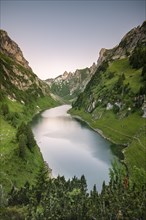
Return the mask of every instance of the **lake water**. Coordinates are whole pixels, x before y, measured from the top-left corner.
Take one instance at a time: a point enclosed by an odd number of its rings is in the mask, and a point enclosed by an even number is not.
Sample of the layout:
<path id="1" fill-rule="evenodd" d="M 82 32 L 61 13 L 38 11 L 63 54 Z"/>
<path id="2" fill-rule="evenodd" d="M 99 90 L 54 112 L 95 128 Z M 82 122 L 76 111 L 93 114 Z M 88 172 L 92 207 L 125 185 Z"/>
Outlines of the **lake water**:
<path id="1" fill-rule="evenodd" d="M 69 105 L 64 105 L 62 106 L 56 107 L 45 111 L 41 113 L 34 118 L 32 122 L 32 128 L 35 138 L 40 149 L 42 153 L 44 159 L 52 170 L 52 175 L 55 177 L 59 175 L 61 176 L 64 175 L 66 179 L 71 178 L 74 176 L 81 177 L 82 174 L 84 174 L 86 178 L 89 191 L 95 183 L 100 192 L 104 179 L 107 184 L 109 180 L 109 169 L 111 166 L 111 161 L 115 158 L 110 149 L 110 143 L 99 135 L 99 134 L 88 127 L 87 124 L 74 118 L 67 113 L 71 106 Z"/>

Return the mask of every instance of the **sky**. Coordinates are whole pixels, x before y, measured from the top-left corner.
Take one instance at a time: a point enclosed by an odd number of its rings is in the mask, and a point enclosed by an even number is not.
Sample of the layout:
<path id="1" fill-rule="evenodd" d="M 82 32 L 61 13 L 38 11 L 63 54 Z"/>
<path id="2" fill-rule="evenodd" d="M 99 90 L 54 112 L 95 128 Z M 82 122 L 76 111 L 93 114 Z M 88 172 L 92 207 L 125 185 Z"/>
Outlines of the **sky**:
<path id="1" fill-rule="evenodd" d="M 146 0 L 85 0 L 53 0 L 0 0 L 1 19 L 0 28 L 6 31 L 13 41 L 14 40 L 22 50 L 24 56 L 36 75 L 42 79 L 54 78 L 59 75 L 64 73 L 64 71 L 73 72 L 77 69 L 89 67 L 98 60 L 99 52 L 102 48 L 110 49 L 117 45 L 125 34 L 133 28 L 141 25 L 146 18 L 146 13 L 145 9 L 146 5 Z"/>

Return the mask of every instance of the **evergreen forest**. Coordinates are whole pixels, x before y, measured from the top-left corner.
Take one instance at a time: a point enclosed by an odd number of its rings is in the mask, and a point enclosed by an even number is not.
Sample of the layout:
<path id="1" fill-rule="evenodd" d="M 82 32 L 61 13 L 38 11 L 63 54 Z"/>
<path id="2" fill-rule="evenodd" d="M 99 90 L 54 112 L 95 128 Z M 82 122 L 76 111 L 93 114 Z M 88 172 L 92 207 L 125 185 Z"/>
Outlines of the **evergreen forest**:
<path id="1" fill-rule="evenodd" d="M 146 211 L 145 207 L 146 203 L 146 191 L 145 178 L 141 170 L 135 168 L 134 175 L 130 178 L 127 168 L 124 164 L 117 163 L 115 160 L 112 167 L 109 172 L 110 177 L 110 181 L 107 186 L 103 181 L 102 189 L 100 193 L 96 190 L 96 185 L 94 185 L 92 191 L 88 191 L 85 177 L 83 174 L 80 179 L 74 176 L 71 180 L 65 180 L 64 176 L 59 176 L 56 178 L 49 178 L 48 168 L 46 164 L 41 168 L 36 179 L 36 182 L 32 187 L 27 181 L 23 188 L 18 189 L 13 187 L 9 193 L 7 201 L 2 200 L 1 203 L 2 207 L 1 212 L 1 219 L 6 220 L 12 219 L 41 220 L 114 220 L 118 219 L 131 220 L 146 220 Z M 140 177 L 139 182 L 135 179 Z"/>

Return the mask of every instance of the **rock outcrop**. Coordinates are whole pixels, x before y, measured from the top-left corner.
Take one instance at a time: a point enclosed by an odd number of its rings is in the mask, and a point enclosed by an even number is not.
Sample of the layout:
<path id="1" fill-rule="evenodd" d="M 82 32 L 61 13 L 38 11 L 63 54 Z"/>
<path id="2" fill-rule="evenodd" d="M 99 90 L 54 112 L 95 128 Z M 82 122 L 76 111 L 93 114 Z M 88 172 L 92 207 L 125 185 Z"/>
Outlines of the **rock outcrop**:
<path id="1" fill-rule="evenodd" d="M 31 70 L 31 69 L 28 62 L 23 56 L 23 54 L 21 50 L 16 43 L 12 40 L 11 39 L 8 35 L 6 31 L 2 30 L 0 30 L 0 42 L 1 40 L 0 48 L 0 52 L 3 53 L 9 57 L 10 57 L 18 63 L 22 65 L 24 67 Z"/>

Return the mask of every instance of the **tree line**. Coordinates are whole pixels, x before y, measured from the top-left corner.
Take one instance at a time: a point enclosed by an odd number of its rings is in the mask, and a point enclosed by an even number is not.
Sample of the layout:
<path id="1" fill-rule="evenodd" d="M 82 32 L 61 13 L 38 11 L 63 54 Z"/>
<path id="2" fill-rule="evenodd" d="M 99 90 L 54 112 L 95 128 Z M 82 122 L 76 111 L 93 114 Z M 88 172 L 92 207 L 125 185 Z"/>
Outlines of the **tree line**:
<path id="1" fill-rule="evenodd" d="M 96 184 L 90 192 L 87 189 L 87 182 L 83 174 L 80 178 L 74 177 L 70 180 L 65 180 L 64 176 L 59 176 L 56 178 L 49 178 L 47 166 L 43 166 L 38 174 L 35 186 L 30 186 L 28 182 L 20 190 L 13 187 L 8 196 L 8 201 L 7 206 L 3 208 L 2 214 L 4 219 L 15 219 L 38 220 L 121 220 L 146 220 L 146 214 L 145 206 L 146 202 L 146 188 L 144 176 L 141 174 L 141 181 L 135 183 L 127 174 L 125 166 L 114 162 L 112 169 L 110 169 L 110 181 L 107 186 L 103 181 L 102 189 L 100 193 L 96 190 Z M 135 176 L 139 175 L 135 169 Z M 12 214 L 13 218 L 10 218 Z"/>

